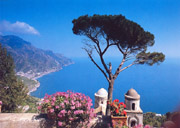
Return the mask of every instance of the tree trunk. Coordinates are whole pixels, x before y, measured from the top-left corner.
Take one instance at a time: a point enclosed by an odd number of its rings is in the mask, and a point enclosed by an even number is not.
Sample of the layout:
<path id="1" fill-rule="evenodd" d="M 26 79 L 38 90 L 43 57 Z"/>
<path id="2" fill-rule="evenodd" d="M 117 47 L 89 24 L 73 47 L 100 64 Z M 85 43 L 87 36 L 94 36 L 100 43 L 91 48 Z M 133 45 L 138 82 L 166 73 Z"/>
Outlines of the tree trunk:
<path id="1" fill-rule="evenodd" d="M 112 101 L 113 88 L 114 84 L 114 80 L 112 80 L 109 82 L 108 95 L 108 100 L 109 102 Z M 110 108 L 110 104 L 107 104 L 106 113 L 107 116 L 110 116 L 111 115 Z"/>

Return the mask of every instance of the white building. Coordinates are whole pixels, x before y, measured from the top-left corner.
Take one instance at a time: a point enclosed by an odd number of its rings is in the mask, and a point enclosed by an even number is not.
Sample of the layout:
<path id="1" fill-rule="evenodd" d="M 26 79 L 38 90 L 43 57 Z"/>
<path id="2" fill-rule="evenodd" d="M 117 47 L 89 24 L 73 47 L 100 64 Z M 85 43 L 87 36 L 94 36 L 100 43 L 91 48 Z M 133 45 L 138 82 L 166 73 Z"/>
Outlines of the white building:
<path id="1" fill-rule="evenodd" d="M 95 104 L 94 108 L 98 111 L 101 111 L 104 116 L 106 112 L 107 102 L 108 93 L 104 88 L 100 88 L 102 89 L 99 89 L 97 93 L 95 93 Z"/>
<path id="2" fill-rule="evenodd" d="M 125 94 L 125 98 L 126 110 L 125 110 L 127 113 L 127 123 L 128 127 L 132 127 L 140 124 L 143 125 L 143 112 L 140 107 L 140 95 L 135 91 L 137 90 L 131 89 Z M 95 110 L 98 114 L 98 112 L 102 112 L 102 115 L 105 115 L 106 111 L 107 99 L 108 95 L 107 91 L 103 88 L 101 88 L 101 90 L 100 88 L 96 94 L 95 92 Z"/>
<path id="3" fill-rule="evenodd" d="M 126 107 L 127 117 L 127 124 L 129 127 L 133 127 L 133 126 L 141 124 L 142 126 L 143 124 L 143 112 L 140 107 L 140 95 L 136 92 L 137 91 L 131 88 L 125 95 L 125 102 L 127 109 Z"/>

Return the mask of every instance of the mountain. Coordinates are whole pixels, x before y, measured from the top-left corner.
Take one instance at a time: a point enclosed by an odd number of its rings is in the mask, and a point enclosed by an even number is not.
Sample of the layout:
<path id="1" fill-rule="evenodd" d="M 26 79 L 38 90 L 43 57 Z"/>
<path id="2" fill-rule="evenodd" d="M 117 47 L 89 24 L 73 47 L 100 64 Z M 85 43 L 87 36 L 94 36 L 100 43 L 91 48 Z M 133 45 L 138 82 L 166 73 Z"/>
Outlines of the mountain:
<path id="1" fill-rule="evenodd" d="M 24 76 L 30 78 L 36 78 L 49 73 L 52 72 L 60 70 L 64 66 L 66 66 L 72 63 L 72 61 L 64 56 L 60 54 L 54 53 L 52 51 L 48 50 L 44 50 L 34 47 L 31 43 L 26 41 L 19 37 L 12 35 L 8 35 L 6 36 L 0 36 L 0 43 L 1 43 L 3 47 L 7 48 L 7 51 L 10 53 L 14 60 L 16 67 L 16 73 L 19 75 Z"/>

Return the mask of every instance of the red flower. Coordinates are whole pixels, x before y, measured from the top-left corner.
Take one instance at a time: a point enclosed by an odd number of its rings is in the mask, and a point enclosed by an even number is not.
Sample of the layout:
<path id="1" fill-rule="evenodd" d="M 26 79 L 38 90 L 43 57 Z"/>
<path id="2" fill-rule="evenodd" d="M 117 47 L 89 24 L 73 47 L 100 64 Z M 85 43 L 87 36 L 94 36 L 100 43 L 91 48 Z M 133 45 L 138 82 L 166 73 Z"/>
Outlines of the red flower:
<path id="1" fill-rule="evenodd" d="M 119 111 L 117 108 L 115 111 L 118 115 Z"/>
<path id="2" fill-rule="evenodd" d="M 121 105 L 124 105 L 124 103 L 122 102 L 118 103 Z"/>
<path id="3" fill-rule="evenodd" d="M 119 103 L 118 107 L 120 108 L 121 104 Z"/>
<path id="4" fill-rule="evenodd" d="M 124 108 L 126 108 L 126 104 L 124 104 Z"/>
<path id="5" fill-rule="evenodd" d="M 118 101 L 120 100 L 116 99 L 112 102 L 120 102 Z"/>
<path id="6" fill-rule="evenodd" d="M 119 108 L 122 104 L 124 107 L 124 103 L 122 102 L 120 102 L 118 106 Z"/>
<path id="7" fill-rule="evenodd" d="M 115 106 L 115 104 L 113 103 L 111 103 L 111 106 Z"/>

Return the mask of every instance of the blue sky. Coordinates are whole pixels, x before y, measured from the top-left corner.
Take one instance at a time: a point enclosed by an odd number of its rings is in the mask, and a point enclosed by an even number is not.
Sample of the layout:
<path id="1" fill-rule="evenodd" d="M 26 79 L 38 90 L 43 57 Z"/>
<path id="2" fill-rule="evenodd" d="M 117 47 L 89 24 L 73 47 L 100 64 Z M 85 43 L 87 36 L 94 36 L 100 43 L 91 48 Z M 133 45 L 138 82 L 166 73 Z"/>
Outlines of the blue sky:
<path id="1" fill-rule="evenodd" d="M 155 35 L 155 43 L 154 47 L 149 50 L 154 51 L 159 51 L 165 53 L 166 57 L 176 58 L 180 58 L 180 0 L 90 0 L 34 0 L 0 0 L 0 34 L 4 35 L 11 34 L 17 35 L 30 42 L 35 46 L 39 48 L 53 50 L 51 51 L 62 53 L 66 56 L 71 57 L 82 57 L 87 56 L 85 52 L 81 49 L 83 46 L 82 41 L 85 37 L 78 36 L 73 34 L 72 29 L 73 26 L 72 21 L 73 19 L 86 14 L 90 15 L 97 14 L 121 14 L 127 17 L 126 18 L 136 22 L 142 26 L 145 30 L 149 31 Z M 116 56 L 117 54 L 111 50 L 107 56 Z"/>

